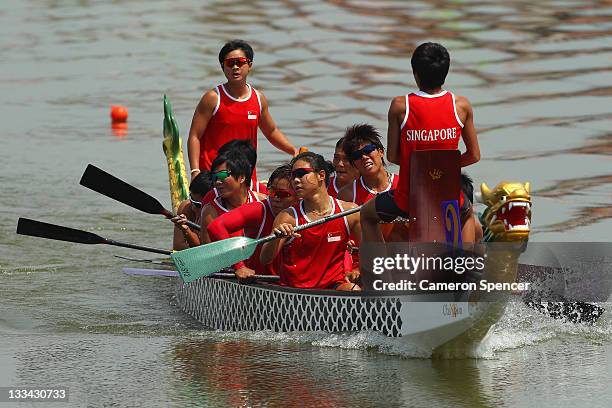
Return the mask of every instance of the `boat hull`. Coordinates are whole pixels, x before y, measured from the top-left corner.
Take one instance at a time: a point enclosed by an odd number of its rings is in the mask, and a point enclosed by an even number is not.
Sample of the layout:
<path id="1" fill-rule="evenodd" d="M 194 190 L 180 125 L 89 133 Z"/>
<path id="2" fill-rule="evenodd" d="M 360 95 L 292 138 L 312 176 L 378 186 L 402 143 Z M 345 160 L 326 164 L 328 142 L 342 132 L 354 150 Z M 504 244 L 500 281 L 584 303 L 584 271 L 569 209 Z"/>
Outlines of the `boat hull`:
<path id="1" fill-rule="evenodd" d="M 177 300 L 183 310 L 208 328 L 225 331 L 255 331 L 268 330 L 278 332 L 309 332 L 350 333 L 366 331 L 376 332 L 409 344 L 425 352 L 430 352 L 466 332 L 479 322 L 479 318 L 488 307 L 486 303 L 471 303 L 467 301 L 468 294 L 446 293 L 395 294 L 385 295 L 360 292 L 344 292 L 324 290 L 310 290 L 281 287 L 277 285 L 244 285 L 233 281 L 204 278 L 185 285 L 179 281 L 177 285 Z M 486 330 L 495 322 L 491 322 L 482 330 Z"/>

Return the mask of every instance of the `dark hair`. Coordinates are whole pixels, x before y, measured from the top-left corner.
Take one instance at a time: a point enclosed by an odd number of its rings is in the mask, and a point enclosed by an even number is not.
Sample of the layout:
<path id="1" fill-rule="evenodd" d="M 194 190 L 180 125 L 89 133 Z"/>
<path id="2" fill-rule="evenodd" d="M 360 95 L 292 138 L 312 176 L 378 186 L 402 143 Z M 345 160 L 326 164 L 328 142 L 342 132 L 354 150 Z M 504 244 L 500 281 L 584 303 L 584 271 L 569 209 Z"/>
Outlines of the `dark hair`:
<path id="1" fill-rule="evenodd" d="M 232 176 L 236 178 L 240 176 L 244 176 L 246 185 L 248 187 L 250 186 L 252 174 L 252 168 L 245 156 L 240 152 L 232 150 L 217 156 L 212 163 L 211 168 L 214 172 L 221 164 L 226 163 L 226 167 L 230 170 Z"/>
<path id="2" fill-rule="evenodd" d="M 419 78 L 421 87 L 425 89 L 432 89 L 443 85 L 449 70 L 450 62 L 450 57 L 448 52 L 445 47 L 437 43 L 426 42 L 420 45 L 415 49 L 411 59 L 412 70 L 417 73 Z"/>
<path id="3" fill-rule="evenodd" d="M 245 41 L 237 39 L 235 39 L 226 43 L 221 49 L 218 56 L 220 64 L 223 65 L 223 62 L 228 54 L 233 51 L 238 49 L 243 50 L 245 54 L 249 61 L 253 61 L 254 56 L 254 52 L 251 46 Z"/>
<path id="4" fill-rule="evenodd" d="M 213 188 L 213 184 L 210 171 L 202 171 L 194 177 L 189 186 L 190 192 L 198 194 L 204 195 L 209 192 Z"/>
<path id="5" fill-rule="evenodd" d="M 328 188 L 330 181 L 329 182 L 330 174 L 335 171 L 335 167 L 330 161 L 326 161 L 323 156 L 320 155 L 313 152 L 307 151 L 299 154 L 292 159 L 289 165 L 292 169 L 294 165 L 298 160 L 302 160 L 308 162 L 313 169 L 317 172 L 321 171 L 321 170 L 325 171 L 325 184 Z"/>
<path id="6" fill-rule="evenodd" d="M 473 182 L 472 178 L 468 175 L 464 173 L 461 173 L 461 189 L 463 192 L 465 197 L 473 204 Z"/>
<path id="7" fill-rule="evenodd" d="M 342 137 L 336 142 L 335 149 L 341 148 L 345 139 L 344 135 L 343 137 Z"/>
<path id="8" fill-rule="evenodd" d="M 218 153 L 220 155 L 225 153 L 229 151 L 237 151 L 246 157 L 250 164 L 252 168 L 255 168 L 257 160 L 257 153 L 250 141 L 246 140 L 237 140 L 235 139 L 225 144 L 219 148 Z"/>
<path id="9" fill-rule="evenodd" d="M 353 163 L 353 161 L 350 157 L 352 152 L 356 151 L 362 144 L 374 144 L 376 147 L 384 152 L 384 147 L 381 141 L 381 137 L 376 128 L 369 124 L 358 124 L 347 128 L 345 132 L 344 141 L 342 146 L 345 154 L 348 158 L 349 162 Z M 384 165 L 384 158 L 383 163 Z"/>
<path id="10" fill-rule="evenodd" d="M 292 168 L 293 167 L 288 164 L 283 164 L 274 170 L 270 176 L 268 181 L 267 183 L 268 189 L 276 179 L 286 179 L 290 181 L 292 176 L 291 175 Z"/>

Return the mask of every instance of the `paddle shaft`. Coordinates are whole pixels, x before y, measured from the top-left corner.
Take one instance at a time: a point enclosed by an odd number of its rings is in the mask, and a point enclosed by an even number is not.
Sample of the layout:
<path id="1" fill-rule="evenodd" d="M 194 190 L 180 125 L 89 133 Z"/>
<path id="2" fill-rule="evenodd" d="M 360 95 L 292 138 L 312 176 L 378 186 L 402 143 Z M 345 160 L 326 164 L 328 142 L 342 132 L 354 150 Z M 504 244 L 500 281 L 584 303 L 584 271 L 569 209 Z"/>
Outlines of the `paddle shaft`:
<path id="1" fill-rule="evenodd" d="M 329 215 L 322 218 L 318 220 L 314 221 L 295 227 L 293 231 L 297 232 L 313 227 L 320 225 L 338 218 L 344 217 L 360 211 L 361 205 L 356 207 L 336 214 Z M 258 245 L 275 240 L 284 236 L 278 236 L 272 233 L 271 235 L 261 238 L 256 241 L 256 245 Z"/>
<path id="2" fill-rule="evenodd" d="M 160 202 L 154 197 L 97 167 L 89 163 L 80 180 L 80 184 L 101 194 L 146 213 L 162 215 L 168 219 L 174 218 L 176 214 L 164 208 Z M 197 231 L 201 230 L 200 225 L 188 220 L 187 224 L 191 228 Z"/>
<path id="3" fill-rule="evenodd" d="M 86 244 L 104 244 L 134 249 L 166 255 L 171 255 L 171 251 L 155 248 L 125 243 L 105 238 L 91 232 L 76 229 L 24 218 L 18 219 L 17 234 L 70 242 Z"/>

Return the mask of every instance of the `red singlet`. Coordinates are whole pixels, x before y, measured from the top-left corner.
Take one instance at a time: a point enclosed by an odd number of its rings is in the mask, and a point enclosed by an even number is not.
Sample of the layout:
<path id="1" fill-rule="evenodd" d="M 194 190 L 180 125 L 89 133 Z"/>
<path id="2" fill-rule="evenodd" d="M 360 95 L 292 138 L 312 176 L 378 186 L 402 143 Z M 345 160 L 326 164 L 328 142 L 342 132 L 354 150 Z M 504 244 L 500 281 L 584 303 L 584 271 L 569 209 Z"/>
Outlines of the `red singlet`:
<path id="1" fill-rule="evenodd" d="M 390 172 L 391 182 L 384 191 L 377 192 L 369 188 L 364 182 L 363 177 L 359 177 L 357 180 L 353 181 L 353 202 L 359 205 L 362 205 L 376 196 L 377 194 L 398 188 L 399 176 Z"/>
<path id="2" fill-rule="evenodd" d="M 218 192 L 216 188 L 213 188 L 213 189 L 207 192 L 204 196 L 201 202 L 203 206 L 210 203 L 211 201 L 219 196 Z M 254 188 L 251 186 L 250 192 L 259 192 L 267 195 L 267 187 L 265 183 L 261 182 L 257 182 L 256 186 L 258 187 Z"/>
<path id="3" fill-rule="evenodd" d="M 224 207 L 220 197 L 216 196 L 209 204 L 217 211 L 217 217 L 232 210 Z M 242 205 L 244 205 L 249 203 L 258 202 L 259 200 L 253 192 L 249 190 L 246 203 Z M 239 236 L 243 236 L 243 230 L 241 229 L 233 232 L 230 236 L 233 237 Z"/>
<path id="4" fill-rule="evenodd" d="M 349 238 L 349 226 L 346 217 L 343 217 L 299 232 L 300 237 L 291 239 L 282 249 L 279 255 L 281 259 L 280 281 L 281 285 L 302 288 L 334 288 L 338 284 L 345 282 L 344 262 L 347 242 Z M 312 221 L 306 218 L 302 200 L 298 205 L 290 207 L 296 220 L 296 227 Z M 330 203 L 332 207 L 332 215 L 343 211 L 338 201 L 330 196 Z"/>
<path id="5" fill-rule="evenodd" d="M 330 179 L 330 183 L 327 189 L 329 195 L 334 198 L 337 198 L 339 192 L 339 188 L 336 184 L 337 177 L 335 176 L 331 176 Z"/>
<path id="6" fill-rule="evenodd" d="M 400 177 L 401 181 L 394 195 L 396 203 L 400 209 L 409 214 L 410 152 L 417 150 L 453 150 L 458 149 L 458 145 L 461 135 L 463 125 L 457 113 L 454 94 L 445 90 L 438 94 L 432 95 L 419 91 L 405 95 L 406 110 L 400 133 Z"/>
<path id="7" fill-rule="evenodd" d="M 247 84 L 250 94 L 244 99 L 237 99 L 228 94 L 223 84 L 214 88 L 218 96 L 217 105 L 200 140 L 200 157 L 199 166 L 200 170 L 211 170 L 212 163 L 218 154 L 218 149 L 226 143 L 236 139 L 250 141 L 254 148 L 257 149 L 257 133 L 262 109 L 259 94 L 254 88 Z M 253 180 L 256 180 L 256 173 L 254 168 L 253 173 Z"/>

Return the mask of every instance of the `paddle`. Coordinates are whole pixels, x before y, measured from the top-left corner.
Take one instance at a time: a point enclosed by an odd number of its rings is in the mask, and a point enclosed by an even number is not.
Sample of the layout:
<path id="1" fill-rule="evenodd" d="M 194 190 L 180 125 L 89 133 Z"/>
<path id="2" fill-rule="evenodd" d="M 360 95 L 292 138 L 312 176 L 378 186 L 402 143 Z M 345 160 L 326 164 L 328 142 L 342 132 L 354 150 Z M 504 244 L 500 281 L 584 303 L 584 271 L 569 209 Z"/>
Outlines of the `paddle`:
<path id="1" fill-rule="evenodd" d="M 258 239 L 254 239 L 246 237 L 236 237 L 214 242 L 197 247 L 175 252 L 171 254 L 173 260 L 183 281 L 189 283 L 199 278 L 207 276 L 217 271 L 230 266 L 251 256 L 258 245 L 271 241 L 280 237 L 273 235 Z M 315 221 L 294 228 L 296 232 L 319 225 L 338 218 L 344 217 L 359 211 L 362 207 L 359 206 L 340 213 L 327 216 Z"/>
<path id="2" fill-rule="evenodd" d="M 123 272 L 129 275 L 150 276 L 179 277 L 179 273 L 174 270 L 141 269 L 139 268 L 129 268 L 125 267 L 127 268 L 123 268 Z M 279 276 L 269 275 L 255 275 L 251 278 L 258 281 L 271 282 L 278 282 L 280 278 Z M 235 273 L 221 272 L 217 272 L 210 275 L 209 277 L 213 278 L 228 279 L 236 279 Z"/>
<path id="3" fill-rule="evenodd" d="M 24 218 L 19 218 L 16 232 L 19 234 L 44 238 L 86 244 L 105 244 L 167 255 L 172 253 L 166 250 L 130 244 L 116 241 L 104 238 L 96 234 L 89 232 L 61 226 Z"/>
<path id="4" fill-rule="evenodd" d="M 150 195 L 142 191 L 118 178 L 89 163 L 80 181 L 80 184 L 101 194 L 125 204 L 129 206 L 149 214 L 160 214 L 170 219 L 177 215 L 164 208 L 160 202 Z M 200 230 L 200 225 L 190 221 L 186 222 L 193 230 Z"/>

